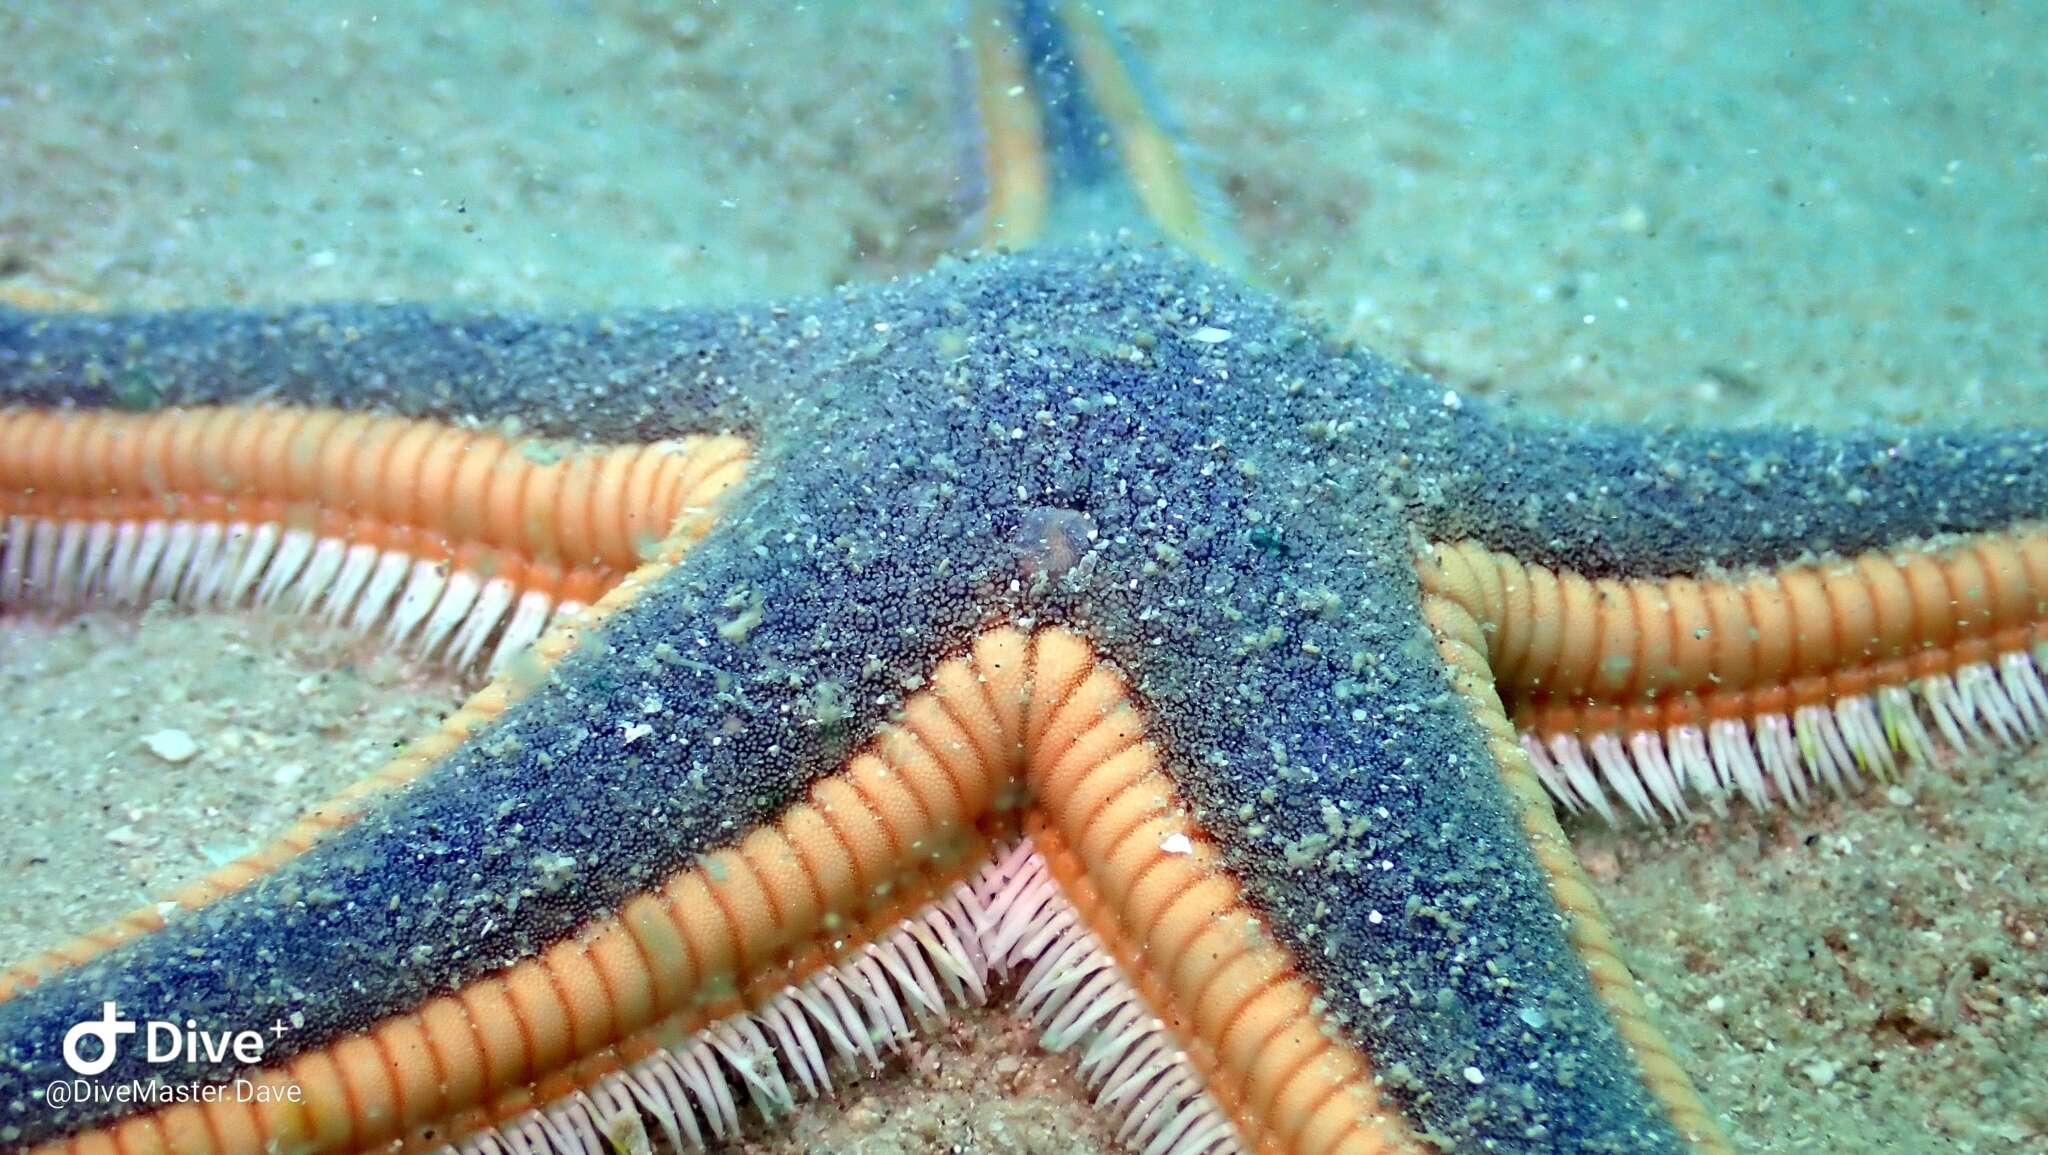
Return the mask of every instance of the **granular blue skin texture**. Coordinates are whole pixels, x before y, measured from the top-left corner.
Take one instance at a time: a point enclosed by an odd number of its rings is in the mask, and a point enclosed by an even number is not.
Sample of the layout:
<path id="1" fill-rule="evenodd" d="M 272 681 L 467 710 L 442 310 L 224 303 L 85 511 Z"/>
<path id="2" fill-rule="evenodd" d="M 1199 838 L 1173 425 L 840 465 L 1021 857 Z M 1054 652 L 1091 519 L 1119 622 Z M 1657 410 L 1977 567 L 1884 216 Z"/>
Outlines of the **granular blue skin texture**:
<path id="1" fill-rule="evenodd" d="M 1412 561 L 1418 542 L 1469 536 L 1535 561 L 1601 574 L 1677 574 L 2009 525 L 2048 514 L 2043 432 L 1646 432 L 1511 424 L 1373 356 L 1334 350 L 1300 328 L 1283 304 L 1161 249 L 1084 248 L 959 262 L 904 282 L 781 307 L 604 319 L 447 318 L 416 309 L 324 307 L 268 318 L 220 312 L 75 319 L 0 313 L 0 404 L 162 407 L 264 398 L 453 419 L 514 420 L 530 432 L 611 442 L 730 430 L 756 439 L 761 460 L 710 537 L 663 581 L 557 666 L 546 684 L 422 780 L 271 877 L 0 1006 L 0 1143 L 31 1144 L 112 1117 L 104 1106 L 50 1111 L 35 1097 L 62 1069 L 61 1035 L 113 998 L 128 1018 L 193 1019 L 220 1028 L 302 1022 L 265 1056 L 272 1063 L 525 958 L 783 810 L 876 729 L 936 665 L 993 624 L 1063 625 L 1085 632 L 1128 676 L 1196 816 L 1409 1116 L 1450 1150 L 1644 1152 L 1680 1150 L 1579 967 L 1478 734 L 1446 678 L 1422 619 Z M 132 1047 L 101 1082 L 149 1076 Z M 1047 572 L 1046 526 L 1074 548 Z"/>

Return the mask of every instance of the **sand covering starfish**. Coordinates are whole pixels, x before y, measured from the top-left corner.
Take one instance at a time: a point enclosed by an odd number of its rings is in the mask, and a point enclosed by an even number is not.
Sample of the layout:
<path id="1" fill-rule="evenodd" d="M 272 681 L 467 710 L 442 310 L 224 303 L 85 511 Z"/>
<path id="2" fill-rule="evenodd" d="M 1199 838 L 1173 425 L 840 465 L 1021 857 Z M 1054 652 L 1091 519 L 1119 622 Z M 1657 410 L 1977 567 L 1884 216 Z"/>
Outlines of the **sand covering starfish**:
<path id="1" fill-rule="evenodd" d="M 1556 826 L 1551 802 L 1656 820 L 1701 806 L 1798 804 L 1899 763 L 2038 738 L 2048 720 L 2037 655 L 2048 585 L 2042 433 L 1663 433 L 1505 423 L 1453 391 L 1307 333 L 1281 303 L 1170 247 L 1089 236 L 1141 226 L 1223 264 L 1231 250 L 1104 30 L 1078 9 L 1031 6 L 970 24 L 995 226 L 1042 249 L 952 261 L 926 277 L 778 307 L 561 319 L 367 307 L 109 317 L 7 314 L 0 326 L 0 486 L 7 518 L 0 600 L 285 604 L 499 675 L 442 729 L 268 850 L 196 887 L 168 920 L 155 907 L 15 973 L 0 1013 L 0 1123 L 9 1144 L 145 1150 L 346 1150 L 399 1142 L 504 1150 L 681 1147 L 731 1133 L 746 1099 L 770 1110 L 867 1064 L 925 1020 L 988 998 L 1005 975 L 1142 1150 L 1721 1149 L 1726 1144 L 1650 1024 Z M 133 1018 L 293 1024 L 253 1081 L 305 1090 L 301 1102 L 50 1107 L 35 1092 L 59 1074 L 62 1035 L 109 1000 Z M 177 1074 L 219 1080 L 244 1065 L 221 1059 Z M 130 1048 L 102 1078 L 150 1073 Z"/>

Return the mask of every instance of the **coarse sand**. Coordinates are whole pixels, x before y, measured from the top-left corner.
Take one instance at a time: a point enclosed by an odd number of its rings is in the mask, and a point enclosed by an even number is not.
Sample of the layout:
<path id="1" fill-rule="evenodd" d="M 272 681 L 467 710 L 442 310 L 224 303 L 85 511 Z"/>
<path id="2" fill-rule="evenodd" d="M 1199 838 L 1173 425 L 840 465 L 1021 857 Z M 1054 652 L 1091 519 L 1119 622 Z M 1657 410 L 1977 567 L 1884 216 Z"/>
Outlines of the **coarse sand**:
<path id="1" fill-rule="evenodd" d="M 1478 392 L 1572 417 L 1683 422 L 2048 421 L 2048 342 L 2037 281 L 2048 264 L 2048 101 L 2048 9 L 2038 5 L 1577 3 L 1183 4 L 1153 0 L 1116 9 L 1240 221 L 1255 277 L 1334 330 Z M 921 267 L 964 235 L 947 4 L 752 7 L 610 2 L 469 8 L 204 3 L 170 11 L 35 0 L 0 10 L 0 291 L 17 300 L 124 307 L 401 297 L 568 309 L 731 300 L 808 292 Z M 1573 829 L 1654 1009 L 1745 1151 L 2044 1152 L 2048 1140 L 2048 758 L 2037 752 L 1928 774 L 1799 815 L 1738 813 L 1675 831 Z M 294 622 L 156 611 L 56 622 L 0 616 L 0 959 L 20 957 L 155 897 L 261 841 L 455 706 L 455 683 Z M 1011 1017 L 975 1017 L 914 1048 L 896 1073 L 747 1141 L 757 1151 L 1074 1153 L 1115 1148 L 1061 1059 L 1038 1057 Z"/>

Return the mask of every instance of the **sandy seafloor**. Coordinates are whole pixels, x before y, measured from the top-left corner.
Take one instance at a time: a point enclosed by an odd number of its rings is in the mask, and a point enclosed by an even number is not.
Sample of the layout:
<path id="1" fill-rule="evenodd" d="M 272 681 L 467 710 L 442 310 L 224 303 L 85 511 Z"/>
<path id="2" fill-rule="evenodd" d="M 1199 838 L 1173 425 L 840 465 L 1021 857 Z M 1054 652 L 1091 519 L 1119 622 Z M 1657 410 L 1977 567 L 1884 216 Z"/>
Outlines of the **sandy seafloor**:
<path id="1" fill-rule="evenodd" d="M 1474 391 L 1589 420 L 2048 423 L 2048 339 L 2040 280 L 2048 251 L 2048 7 L 2018 3 L 1740 6 L 1603 2 L 1211 5 L 1152 1 L 1118 8 L 1237 214 L 1258 275 L 1330 326 Z M 592 1 L 446 13 L 431 5 L 202 3 L 143 17 L 136 6 L 34 2 L 0 9 L 0 290 L 111 307 L 397 297 L 567 308 L 719 301 L 801 293 L 920 268 L 961 234 L 945 4 L 718 7 Z M 1747 1151 L 2048 1152 L 2048 757 L 1999 757 L 1796 815 L 1751 813 L 1666 833 L 1578 826 L 1579 844 L 1663 1024 Z M 451 707 L 451 682 L 283 622 L 156 612 L 50 624 L 0 616 L 0 960 L 52 944 L 247 849 Z M 1061 1061 L 1034 1058 L 1015 1022 L 989 1015 L 917 1049 L 905 1071 L 749 1141 L 758 1150 L 1067 1152 L 1105 1147 Z M 198 752 L 177 764 L 148 753 L 145 737 L 187 733 Z"/>

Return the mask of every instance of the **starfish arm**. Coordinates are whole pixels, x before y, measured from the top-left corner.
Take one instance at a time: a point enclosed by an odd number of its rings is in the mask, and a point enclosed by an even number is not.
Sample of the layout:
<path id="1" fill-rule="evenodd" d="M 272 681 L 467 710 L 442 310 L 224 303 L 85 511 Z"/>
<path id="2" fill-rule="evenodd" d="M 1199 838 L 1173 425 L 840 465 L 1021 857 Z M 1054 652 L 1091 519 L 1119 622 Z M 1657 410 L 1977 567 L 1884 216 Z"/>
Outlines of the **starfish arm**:
<path id="1" fill-rule="evenodd" d="M 1719 1123 L 1686 1076 L 1678 1055 L 1656 1026 L 1591 885 L 1544 789 L 1550 782 L 1521 743 L 1503 705 L 1487 646 L 1488 625 L 1442 581 L 1447 570 L 1426 557 L 1421 565 L 1425 592 L 1423 608 L 1452 683 L 1484 735 L 1492 762 L 1567 926 L 1567 932 L 1597 993 L 1626 1042 L 1648 1088 L 1694 1151 L 1722 1155 L 1734 1151 Z"/>
<path id="2" fill-rule="evenodd" d="M 2048 626 L 2048 434 L 2038 430 L 1898 430 L 1834 434 L 1810 430 L 1646 431 L 1498 423 L 1462 404 L 1443 421 L 1423 427 L 1429 486 L 1412 489 L 1429 544 L 1417 558 L 1426 589 L 1454 600 L 1481 622 L 1491 665 L 1533 767 L 1561 805 L 1614 819 L 1623 808 L 1646 822 L 1688 818 L 1701 801 L 1718 813 L 1736 796 L 1753 806 L 1804 805 L 1818 790 L 1855 790 L 1865 778 L 1949 756 L 2032 744 L 2048 733 L 2048 697 L 2039 650 Z"/>
<path id="3" fill-rule="evenodd" d="M 1180 619 L 1125 635 L 1108 606 L 1090 612 L 1159 719 L 1160 738 L 1196 817 L 1340 1022 L 1382 1072 L 1394 1072 L 1394 1099 L 1447 1148 L 1512 1146 L 1538 1134 L 1557 1150 L 1678 1150 L 1716 1131 L 1652 1028 L 1581 879 L 1552 875 L 1568 845 L 1524 824 L 1500 764 L 1460 701 L 1445 692 L 1426 634 L 1408 609 L 1403 575 L 1353 557 L 1359 580 L 1318 587 L 1356 610 L 1333 615 L 1266 613 L 1250 631 L 1174 598 L 1176 582 L 1158 583 L 1147 603 L 1189 606 Z M 1227 605 L 1300 605 L 1303 589 L 1263 588 L 1282 573 L 1327 573 L 1345 560 L 1305 546 L 1278 569 L 1241 544 L 1214 567 L 1193 567 Z M 1147 635 L 1172 639 L 1165 647 L 1136 642 Z"/>
<path id="4" fill-rule="evenodd" d="M 1804 807 L 1821 793 L 1844 793 L 1905 768 L 2033 745 L 2048 736 L 2048 531 L 2029 525 L 1771 567 L 1668 578 L 1603 579 L 1527 562 L 1472 541 L 1434 544 L 1417 559 L 1425 587 L 1483 623 L 1481 651 L 1513 713 L 1523 748 L 1560 804 L 1613 819 L 1622 807 L 1644 821 L 1688 820 L 1701 801 L 1718 813 L 1736 796 L 1754 807 Z"/>
<path id="5" fill-rule="evenodd" d="M 409 780 L 519 696 L 570 639 L 652 577 L 628 572 L 651 557 L 656 571 L 704 533 L 721 495 L 742 476 L 748 446 L 734 437 L 684 437 L 647 445 L 563 446 L 389 412 L 512 418 L 529 428 L 654 428 L 617 400 L 638 395 L 650 413 L 699 397 L 699 425 L 717 408 L 737 413 L 768 337 L 750 333 L 750 314 L 709 312 L 555 323 L 485 314 L 452 320 L 416 307 L 323 306 L 270 315 L 225 311 L 116 316 L 0 314 L 0 605 L 69 609 L 99 601 L 291 607 L 467 671 L 502 670 L 553 622 L 554 635 L 435 734 L 312 814 L 275 842 L 179 892 L 178 903 L 196 906 L 245 885 L 360 814 L 369 797 Z M 1 975 L 0 994 L 164 922 L 155 903 Z M 534 399 L 560 391 L 592 398 L 591 425 Z M 329 400 L 356 413 L 310 407 Z"/>
<path id="6" fill-rule="evenodd" d="M 580 638 L 659 579 L 706 533 L 719 498 L 738 480 L 745 461 L 744 447 L 725 439 L 695 451 L 683 485 L 691 511 L 671 520 L 673 529 L 654 555 L 578 611 L 553 613 L 553 622 L 526 647 L 520 641 L 529 627 L 521 625 L 521 617 L 541 618 L 541 613 L 522 614 L 505 623 L 500 648 L 520 643 L 522 652 L 502 663 L 506 668 L 429 733 L 409 743 L 397 757 L 320 804 L 279 837 L 186 886 L 165 901 L 153 902 L 0 973 L 0 1002 L 55 971 L 77 965 L 121 943 L 164 927 L 168 908 L 194 909 L 240 890 L 301 855 L 320 840 L 360 819 L 380 795 L 409 783 L 438 764 L 530 692 L 561 657 L 575 648 Z"/>
<path id="7" fill-rule="evenodd" d="M 1951 533 L 1995 531 L 2048 517 L 2048 431 L 2033 429 L 1870 430 L 1838 433 L 1804 429 L 1631 429 L 1492 420 L 1481 406 L 1466 404 L 1450 419 L 1431 425 L 1418 445 L 1432 489 L 1420 498 L 1421 527 L 1435 541 L 1475 540 L 1529 562 L 1597 577 L 1657 577 L 1700 574 L 1704 568 L 1769 567 L 1814 554 L 1848 556 Z"/>
<path id="8" fill-rule="evenodd" d="M 0 406 L 84 407 L 131 411 L 258 402 L 369 411 L 412 417 L 518 422 L 529 433 L 613 442 L 647 442 L 697 432 L 750 432 L 748 398 L 787 364 L 773 356 L 784 335 L 767 310 L 678 310 L 581 319 L 451 311 L 415 305 L 331 304 L 268 312 L 204 309 L 142 314 L 32 313 L 0 308 Z"/>
<path id="9" fill-rule="evenodd" d="M 930 670 L 943 639 L 964 637 L 976 601 L 955 585 L 847 539 L 833 509 L 794 490 L 766 493 L 555 666 L 548 681 L 416 781 L 276 872 L 77 968 L 54 975 L 0 1006 L 0 1103 L 30 1103 L 29 1089 L 61 1076 L 56 1061 L 64 1031 L 112 998 L 137 1017 L 299 1024 L 279 1057 L 336 1043 L 387 1017 L 545 951 L 586 922 L 785 810 L 808 785 L 845 760 L 855 738 L 904 693 L 903 671 Z M 20 1138 L 29 1144 L 105 1118 L 105 1106 L 82 1113 L 29 1111 Z M 139 1052 L 128 1050 L 107 1078 L 147 1077 Z M 228 1076 L 227 1064 L 192 1070 L 197 1078 Z M 810 486 L 809 493 L 859 492 L 849 484 Z M 805 527 L 764 542 L 766 527 Z"/>
<path id="10" fill-rule="evenodd" d="M 963 5 L 963 33 L 957 61 L 973 141 L 982 243 L 1016 248 L 1042 241 L 1074 241 L 1131 227 L 1147 230 L 1205 260 L 1233 269 L 1243 265 L 1242 249 L 1230 226 L 1226 202 L 1188 153 L 1142 66 L 1097 5 L 1054 0 L 977 0 Z"/>

